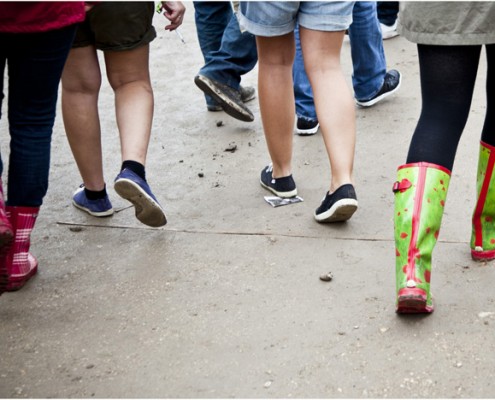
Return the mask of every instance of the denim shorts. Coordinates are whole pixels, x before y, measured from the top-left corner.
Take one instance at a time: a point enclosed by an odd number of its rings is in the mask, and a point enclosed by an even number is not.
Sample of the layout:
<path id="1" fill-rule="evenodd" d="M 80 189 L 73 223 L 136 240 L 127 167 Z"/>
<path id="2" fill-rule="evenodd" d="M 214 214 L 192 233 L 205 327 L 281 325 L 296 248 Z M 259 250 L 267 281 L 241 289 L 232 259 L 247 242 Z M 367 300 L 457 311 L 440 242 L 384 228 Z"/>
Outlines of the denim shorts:
<path id="1" fill-rule="evenodd" d="M 329 1 L 325 2 L 315 1 L 305 1 L 301 2 L 289 1 L 241 1 L 239 15 L 239 21 L 241 28 L 255 35 L 268 37 L 285 35 L 293 31 L 297 22 L 299 25 L 311 30 L 326 31 L 342 31 L 347 29 L 352 22 L 352 13 L 354 2 L 342 1 Z"/>
<path id="2" fill-rule="evenodd" d="M 110 51 L 120 51 L 133 49 L 150 43 L 156 36 L 156 31 L 152 24 L 153 17 L 155 13 L 155 9 L 154 2 L 107 2 L 104 1 L 96 3 L 92 9 L 87 13 L 85 21 L 79 25 L 72 47 L 82 47 L 93 45 L 99 50 Z"/>

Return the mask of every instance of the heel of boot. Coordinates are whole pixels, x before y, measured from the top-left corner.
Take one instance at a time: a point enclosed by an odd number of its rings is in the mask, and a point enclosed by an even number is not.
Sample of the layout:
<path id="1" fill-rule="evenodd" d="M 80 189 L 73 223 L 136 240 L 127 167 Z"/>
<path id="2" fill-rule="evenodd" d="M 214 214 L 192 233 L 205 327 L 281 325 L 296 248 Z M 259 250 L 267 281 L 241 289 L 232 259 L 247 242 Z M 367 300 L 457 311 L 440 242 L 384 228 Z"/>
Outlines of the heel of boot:
<path id="1" fill-rule="evenodd" d="M 433 304 L 428 305 L 427 298 L 428 298 L 427 294 L 423 289 L 415 288 L 404 288 L 399 291 L 397 298 L 397 305 L 396 312 L 400 314 L 430 313 L 434 310 Z"/>
<path id="2" fill-rule="evenodd" d="M 495 250 L 487 250 L 485 251 L 481 249 L 475 248 L 476 249 L 471 249 L 471 255 L 473 260 L 478 261 L 489 261 L 495 259 Z"/>

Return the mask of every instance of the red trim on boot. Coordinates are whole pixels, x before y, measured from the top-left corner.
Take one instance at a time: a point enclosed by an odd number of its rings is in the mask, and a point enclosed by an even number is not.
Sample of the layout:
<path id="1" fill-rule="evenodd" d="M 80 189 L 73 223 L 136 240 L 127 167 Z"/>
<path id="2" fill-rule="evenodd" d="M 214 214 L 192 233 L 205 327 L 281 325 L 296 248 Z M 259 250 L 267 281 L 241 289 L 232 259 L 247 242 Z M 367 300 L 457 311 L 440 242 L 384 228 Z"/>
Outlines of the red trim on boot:
<path id="1" fill-rule="evenodd" d="M 419 169 L 416 187 L 416 191 L 414 204 L 414 208 L 412 216 L 412 227 L 411 238 L 408 250 L 408 261 L 405 272 L 408 280 L 416 281 L 415 270 L 416 249 L 419 227 L 419 223 L 421 219 L 421 214 L 427 168 L 423 165 L 416 165 Z M 417 163 L 420 164 L 427 164 L 425 163 Z"/>
<path id="2" fill-rule="evenodd" d="M 482 231 L 481 216 L 484 208 L 495 163 L 495 147 L 489 145 L 481 141 L 482 146 L 491 150 L 482 186 L 473 216 L 472 221 L 475 232 L 475 240 L 474 247 L 482 247 L 483 242 Z M 481 260 L 485 259 L 487 260 L 495 258 L 495 251 L 479 251 L 471 250 L 472 258 Z"/>
<path id="3" fill-rule="evenodd" d="M 495 250 L 482 251 L 478 251 L 471 249 L 471 255 L 473 259 L 473 260 L 486 261 L 492 260 L 495 259 Z"/>
<path id="4" fill-rule="evenodd" d="M 444 167 L 437 164 L 430 163 L 426 162 L 416 162 L 418 163 L 414 163 L 404 164 L 398 167 L 397 171 L 398 170 L 405 168 L 423 167 L 428 168 L 432 168 L 440 170 L 446 173 L 450 176 L 452 172 L 448 169 Z"/>

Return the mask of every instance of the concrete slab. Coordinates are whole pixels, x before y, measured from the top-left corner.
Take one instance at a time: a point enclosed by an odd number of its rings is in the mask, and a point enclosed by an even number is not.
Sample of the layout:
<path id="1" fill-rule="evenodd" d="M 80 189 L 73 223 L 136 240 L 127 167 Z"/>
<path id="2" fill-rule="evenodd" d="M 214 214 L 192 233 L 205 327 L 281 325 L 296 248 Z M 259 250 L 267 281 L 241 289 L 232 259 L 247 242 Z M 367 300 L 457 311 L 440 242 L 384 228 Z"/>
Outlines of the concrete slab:
<path id="1" fill-rule="evenodd" d="M 119 212 L 109 219 L 94 219 L 72 207 L 70 197 L 80 182 L 59 115 L 54 132 L 50 188 L 33 236 L 32 250 L 40 262 L 39 274 L 21 291 L 0 297 L 0 397 L 282 398 L 361 397 L 493 397 L 495 298 L 490 284 L 495 280 L 494 265 L 473 263 L 469 256 L 470 218 L 474 202 L 478 142 L 485 112 L 484 79 L 487 65 L 482 59 L 471 115 L 459 148 L 439 242 L 435 251 L 432 286 L 438 309 L 429 317 L 398 317 L 394 312 L 393 186 L 397 166 L 404 162 L 421 105 L 416 47 L 400 37 L 384 42 L 388 65 L 403 72 L 403 86 L 397 95 L 370 109 L 357 109 L 358 136 L 355 171 L 360 209 L 349 223 L 319 226 L 311 216 L 324 194 L 330 175 L 321 137 L 295 137 L 294 175 L 304 202 L 274 209 L 262 199 L 267 193 L 258 185 L 259 173 L 268 160 L 257 100 L 250 103 L 256 119 L 253 123 L 239 122 L 222 113 L 208 113 L 193 79 L 202 62 L 194 26 L 192 4 L 187 2 L 186 20 L 181 30 L 187 44 L 183 45 L 175 34 L 162 31 L 161 15 L 155 18 L 159 37 L 152 44 L 151 70 L 155 91 L 155 118 L 147 168 L 148 178 L 157 197 L 166 208 L 169 223 L 159 230 L 142 226 L 110 186 L 121 162 L 111 89 L 105 81 L 100 102 L 104 139 L 105 171 L 111 197 Z M 2 157 L 7 160 L 8 134 L 6 120 L 0 124 Z M 348 40 L 343 49 L 344 68 L 350 81 L 351 67 Z M 256 85 L 257 70 L 245 77 L 244 84 Z M 332 271 L 332 282 L 321 282 L 318 276 Z M 232 144 L 238 145 L 235 152 L 224 151 Z"/>

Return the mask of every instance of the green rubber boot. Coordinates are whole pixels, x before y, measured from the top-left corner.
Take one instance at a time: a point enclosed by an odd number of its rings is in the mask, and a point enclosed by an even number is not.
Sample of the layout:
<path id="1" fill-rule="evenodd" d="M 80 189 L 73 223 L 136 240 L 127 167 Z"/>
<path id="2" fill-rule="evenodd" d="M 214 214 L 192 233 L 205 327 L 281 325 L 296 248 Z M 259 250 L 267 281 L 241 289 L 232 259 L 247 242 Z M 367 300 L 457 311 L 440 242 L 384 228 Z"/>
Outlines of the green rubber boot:
<path id="1" fill-rule="evenodd" d="M 429 313 L 433 311 L 433 304 L 430 292 L 431 256 L 438 237 L 450 178 L 450 171 L 445 168 L 435 164 L 421 162 L 403 165 L 398 168 L 398 179 L 393 188 L 395 199 L 394 227 L 396 250 L 396 312 L 401 313 Z"/>
<path id="2" fill-rule="evenodd" d="M 485 261 L 495 259 L 495 175 L 493 173 L 495 162 L 495 147 L 489 145 L 481 141 L 479 156 L 477 178 L 477 201 L 472 219 L 472 232 L 470 245 L 472 258 L 478 261 Z"/>

